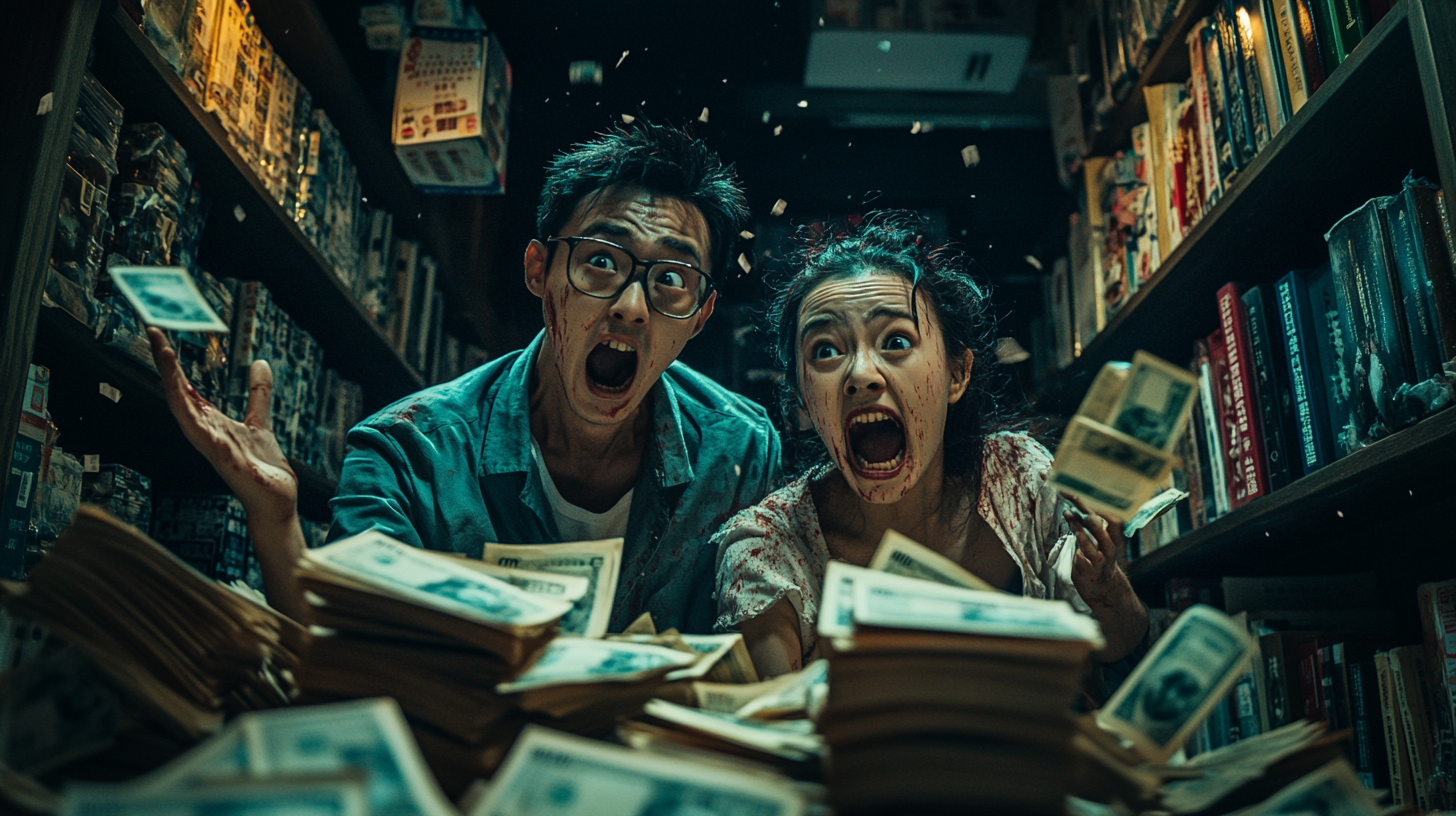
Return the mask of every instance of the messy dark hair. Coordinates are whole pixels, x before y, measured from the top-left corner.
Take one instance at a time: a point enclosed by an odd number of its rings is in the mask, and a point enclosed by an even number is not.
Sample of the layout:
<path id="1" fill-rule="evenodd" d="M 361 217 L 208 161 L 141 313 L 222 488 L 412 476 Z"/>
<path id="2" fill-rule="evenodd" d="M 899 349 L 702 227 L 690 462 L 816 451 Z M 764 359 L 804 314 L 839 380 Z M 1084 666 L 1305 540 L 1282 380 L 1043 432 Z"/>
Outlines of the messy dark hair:
<path id="1" fill-rule="evenodd" d="M 543 240 L 554 236 L 569 221 L 583 198 L 614 185 L 635 185 L 655 194 L 676 197 L 695 206 L 704 218 L 708 230 L 710 274 L 720 273 L 729 266 L 734 239 L 750 217 L 745 196 L 734 165 L 727 165 L 702 141 L 681 129 L 640 121 L 628 126 L 619 126 L 592 140 L 578 144 L 555 157 L 547 169 L 537 213 L 537 237 Z"/>
<path id="2" fill-rule="evenodd" d="M 894 274 L 911 282 L 917 292 L 925 294 L 942 331 L 947 359 L 958 359 L 969 349 L 975 356 L 966 393 L 949 409 L 943 444 L 945 477 L 959 481 L 973 499 L 979 495 L 983 446 L 987 434 L 1010 427 L 1001 418 L 996 396 L 995 320 L 990 308 L 989 288 L 972 277 L 973 261 L 954 245 L 930 246 L 920 217 L 913 212 L 892 210 L 871 212 L 859 224 L 800 231 L 785 275 L 781 278 L 767 315 L 767 326 L 777 363 L 784 371 L 781 394 L 786 426 L 796 428 L 795 418 L 802 404 L 798 376 L 798 315 L 804 299 L 819 286 L 834 279 L 868 273 Z M 803 453 L 802 465 L 814 468 L 830 459 L 819 435 L 810 429 L 794 441 Z M 911 296 L 917 322 L 926 319 Z"/>

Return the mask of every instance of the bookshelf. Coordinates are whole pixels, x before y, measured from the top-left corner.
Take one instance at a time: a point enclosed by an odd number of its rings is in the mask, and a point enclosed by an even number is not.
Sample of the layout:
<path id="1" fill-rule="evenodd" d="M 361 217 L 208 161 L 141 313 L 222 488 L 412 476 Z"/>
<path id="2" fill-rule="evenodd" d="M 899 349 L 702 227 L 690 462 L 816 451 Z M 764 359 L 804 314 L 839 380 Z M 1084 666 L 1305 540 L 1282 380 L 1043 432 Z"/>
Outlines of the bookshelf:
<path id="1" fill-rule="evenodd" d="M 1216 204 L 1068 367 L 1050 377 L 1036 399 L 1037 410 L 1070 416 L 1101 366 L 1143 349 L 1175 362 L 1187 359 L 1194 340 L 1217 328 L 1216 290 L 1226 282 L 1272 283 L 1290 269 L 1318 266 L 1327 253 L 1323 235 L 1331 224 L 1372 197 L 1395 190 L 1408 171 L 1438 181 L 1444 189 L 1456 189 L 1456 7 L 1432 0 L 1400 0 L 1231 184 Z M 1456 570 L 1447 518 L 1456 507 L 1456 481 L 1449 462 L 1456 445 L 1456 411 L 1440 413 L 1230 513 L 1132 562 L 1128 572 L 1143 597 L 1159 603 L 1168 577 L 1382 570 L 1403 582 L 1434 579 Z M 1168 50 L 1213 4 L 1190 0 L 1129 98 L 1094 141 L 1099 156 L 1125 146 L 1130 128 L 1147 117 L 1140 89 L 1146 84 L 1187 79 L 1187 53 Z"/>

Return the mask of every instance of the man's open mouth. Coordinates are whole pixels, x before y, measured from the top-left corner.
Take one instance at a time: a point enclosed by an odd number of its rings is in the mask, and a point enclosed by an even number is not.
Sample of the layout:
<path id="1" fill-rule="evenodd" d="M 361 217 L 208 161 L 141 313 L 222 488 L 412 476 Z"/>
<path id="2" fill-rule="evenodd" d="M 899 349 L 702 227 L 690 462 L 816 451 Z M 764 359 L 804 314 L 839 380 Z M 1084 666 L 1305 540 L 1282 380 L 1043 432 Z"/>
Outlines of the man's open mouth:
<path id="1" fill-rule="evenodd" d="M 589 353 L 586 359 L 586 372 L 589 382 L 598 390 L 609 393 L 625 392 L 630 386 L 635 376 L 638 365 L 638 356 L 636 348 L 625 342 L 613 339 L 607 339 L 595 346 Z"/>
<path id="2" fill-rule="evenodd" d="M 902 422 L 896 413 L 890 410 L 872 406 L 854 411 L 846 421 L 846 432 L 852 463 L 857 471 L 874 478 L 883 478 L 894 474 L 903 465 L 905 458 L 905 437 Z"/>

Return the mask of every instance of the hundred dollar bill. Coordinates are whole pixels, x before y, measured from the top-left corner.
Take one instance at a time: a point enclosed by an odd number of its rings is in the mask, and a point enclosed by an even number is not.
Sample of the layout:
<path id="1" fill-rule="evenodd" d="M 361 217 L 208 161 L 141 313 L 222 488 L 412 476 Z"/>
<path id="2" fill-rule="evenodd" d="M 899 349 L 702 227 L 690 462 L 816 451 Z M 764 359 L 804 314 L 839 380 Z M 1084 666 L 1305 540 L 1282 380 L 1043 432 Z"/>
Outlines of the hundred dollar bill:
<path id="1" fill-rule="evenodd" d="M 1020 638 L 1082 641 L 1102 645 L 1101 629 L 1095 619 L 1076 613 L 1067 602 L 1030 599 L 1005 594 L 971 590 L 877 572 L 856 576 L 852 616 L 855 623 L 874 626 Z"/>
<path id="2" fill-rule="evenodd" d="M 887 530 L 876 550 L 869 565 L 869 569 L 948 585 L 979 590 L 994 590 L 991 585 L 963 568 L 950 559 L 892 530 Z"/>
<path id="3" fill-rule="evenodd" d="M 1228 615 L 1201 604 L 1184 611 L 1098 714 L 1098 722 L 1104 728 L 1131 740 L 1138 751 L 1151 762 L 1160 763 L 1173 756 L 1242 675 L 1256 646 L 1244 629 Z"/>
<path id="4" fill-rule="evenodd" d="M 1389 811 L 1381 805 L 1375 791 L 1365 788 L 1348 761 L 1342 757 L 1303 777 L 1261 803 L 1235 812 L 1239 816 L 1275 816 L 1279 814 L 1319 814 L 1323 816 L 1378 816 Z"/>
<path id="5" fill-rule="evenodd" d="M 831 560 L 827 563 L 817 626 L 819 637 L 825 639 L 846 639 L 852 637 L 854 630 L 854 587 L 858 578 L 873 571 L 836 560 Z"/>
<path id="6" fill-rule="evenodd" d="M 699 659 L 699 655 L 660 646 L 584 638 L 558 637 L 549 643 L 539 659 L 514 680 L 498 684 L 495 691 L 502 695 L 551 686 L 612 682 L 616 683 L 633 682 L 695 664 Z"/>
<path id="7" fill-rule="evenodd" d="M 693 816 L 703 814 L 770 816 L 799 816 L 803 800 L 787 781 L 780 783 L 762 773 L 731 770 L 728 766 L 710 765 L 571 736 L 533 725 L 526 728 L 497 774 L 486 797 L 467 816 L 531 816 L 548 813 L 558 816 L 598 816 L 602 814 L 652 814 L 656 816 Z"/>
<path id="8" fill-rule="evenodd" d="M 1105 363 L 1093 381 L 1077 410 L 1076 415 L 1085 417 L 1101 423 L 1106 424 L 1112 415 L 1113 408 L 1121 397 L 1131 369 L 1130 363 L 1119 361 Z"/>
<path id="9" fill-rule="evenodd" d="M 815 699 L 827 693 L 828 675 L 828 660 L 819 659 L 799 670 L 770 681 L 777 684 L 737 708 L 733 713 L 740 718 L 774 719 L 811 713 Z"/>
<path id="10" fill-rule="evenodd" d="M 1176 505 L 1176 503 L 1189 496 L 1189 492 L 1175 488 L 1168 488 L 1142 505 L 1133 516 L 1124 526 L 1124 536 L 1131 536 L 1168 510 Z"/>
<path id="11" fill-rule="evenodd" d="M 367 816 L 371 813 L 363 779 L 356 775 L 331 778 L 241 780 L 186 789 L 147 791 L 132 790 L 126 785 L 100 784 L 79 784 L 68 786 L 60 813 L 64 816 L 210 816 L 216 814 L 246 814 L 250 816 Z"/>
<path id="12" fill-rule="evenodd" d="M 115 286 L 137 311 L 143 323 L 166 329 L 182 331 L 227 333 L 231 328 L 222 321 L 209 305 L 185 267 L 159 267 L 113 266 L 108 271 Z"/>
<path id="13" fill-rule="evenodd" d="M 544 596 L 573 603 L 589 594 L 591 581 L 586 577 L 561 573 L 552 573 L 513 568 L 469 560 L 461 560 L 468 566 L 506 582 L 530 594 Z M 568 612 L 566 617 L 570 617 L 572 613 Z"/>
<path id="14" fill-rule="evenodd" d="M 588 580 L 588 590 L 560 622 L 563 634 L 600 638 L 605 634 L 609 623 L 619 577 L 623 539 L 615 538 L 600 541 L 574 542 L 554 544 L 516 545 L 486 543 L 483 554 L 484 563 L 521 569 L 583 577 Z"/>
<path id="15" fill-rule="evenodd" d="M 1125 523 L 1156 493 L 1172 464 L 1173 457 L 1114 429 L 1077 415 L 1068 425 L 1058 449 L 1048 480 L 1057 489 L 1078 496 L 1091 508 Z"/>
<path id="16" fill-rule="evenodd" d="M 0 679 L 0 763 L 14 771 L 37 774 L 104 747 L 110 743 L 121 724 L 120 706 L 105 675 L 75 646 L 67 645 L 57 651 L 22 663 Z"/>
<path id="17" fill-rule="evenodd" d="M 721 739 L 795 761 L 806 761 L 822 754 L 824 750 L 823 738 L 814 732 L 815 724 L 807 719 L 773 721 L 741 719 L 731 714 L 713 713 L 676 704 L 665 700 L 655 699 L 648 702 L 643 709 L 645 714 L 691 730 L 699 731 Z"/>
<path id="18" fill-rule="evenodd" d="M 1198 380 L 1193 374 L 1144 351 L 1137 351 L 1134 356 L 1131 367 L 1120 395 L 1105 424 L 1165 453 L 1171 453 L 1181 436 L 1189 417 L 1194 400 L 1198 398 Z"/>
<path id="19" fill-rule="evenodd" d="M 306 550 L 303 555 L 312 567 L 336 573 L 405 600 L 508 631 L 528 629 L 551 623 L 572 609 L 572 603 L 527 593 L 505 582 L 451 559 L 440 558 L 371 530 L 317 549 Z"/>
<path id="20" fill-rule="evenodd" d="M 740 632 L 716 635 L 679 635 L 681 642 L 702 656 L 691 666 L 670 672 L 665 679 L 669 681 L 684 679 L 706 679 L 717 682 L 736 683 L 754 683 L 758 681 L 758 676 L 747 651 L 746 645 Z"/>

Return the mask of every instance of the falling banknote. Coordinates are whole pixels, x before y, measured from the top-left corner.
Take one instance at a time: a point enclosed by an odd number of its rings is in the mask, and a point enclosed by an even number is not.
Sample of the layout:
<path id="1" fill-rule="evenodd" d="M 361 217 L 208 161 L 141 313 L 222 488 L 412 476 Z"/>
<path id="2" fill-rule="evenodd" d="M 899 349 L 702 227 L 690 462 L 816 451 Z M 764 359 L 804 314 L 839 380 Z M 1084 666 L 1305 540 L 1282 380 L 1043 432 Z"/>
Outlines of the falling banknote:
<path id="1" fill-rule="evenodd" d="M 1120 521 L 1129 522 L 1160 492 L 1176 457 L 1174 451 L 1184 431 L 1194 400 L 1198 396 L 1197 379 L 1190 373 L 1140 350 L 1130 363 L 1109 363 L 1098 375 L 1065 432 L 1049 477 L 1051 485 L 1082 500 L 1091 508 Z"/>

